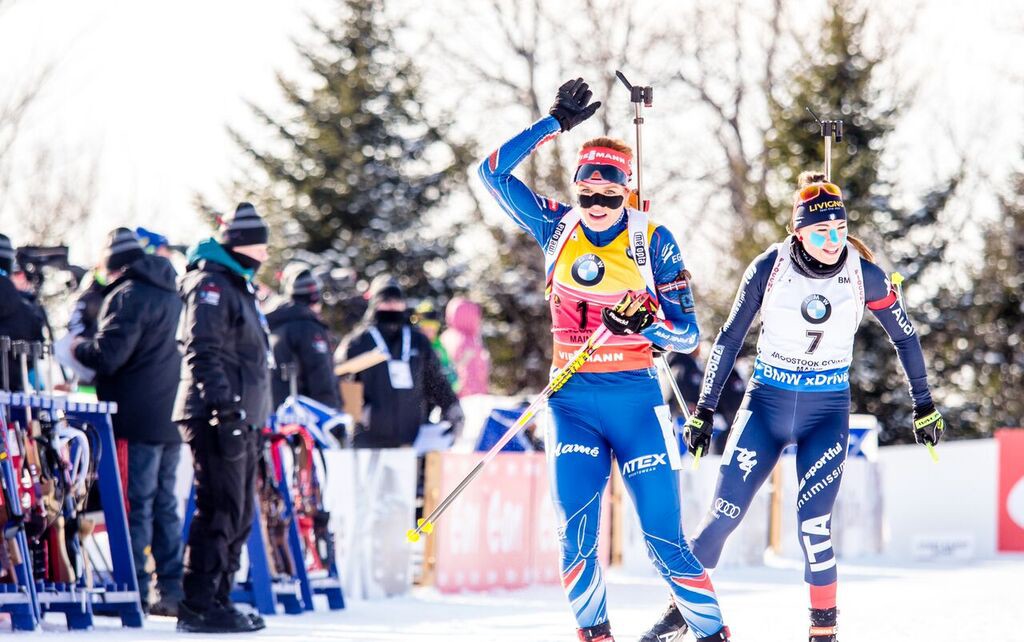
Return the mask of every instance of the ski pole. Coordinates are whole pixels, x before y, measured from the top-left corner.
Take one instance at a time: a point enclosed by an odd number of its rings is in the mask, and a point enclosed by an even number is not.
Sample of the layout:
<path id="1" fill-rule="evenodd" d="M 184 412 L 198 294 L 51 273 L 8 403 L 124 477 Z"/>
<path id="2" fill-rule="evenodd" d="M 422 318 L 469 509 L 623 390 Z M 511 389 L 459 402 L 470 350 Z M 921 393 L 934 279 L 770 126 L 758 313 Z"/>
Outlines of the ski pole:
<path id="1" fill-rule="evenodd" d="M 418 520 L 416 528 L 407 531 L 406 538 L 411 543 L 417 542 L 422 534 L 432 534 L 435 521 L 448 509 L 451 504 L 479 474 L 483 469 L 521 429 L 525 427 L 551 396 L 565 385 L 568 381 L 611 336 L 611 332 L 602 324 L 570 359 L 567 364 L 552 377 L 549 383 L 491 449 L 483 457 L 464 479 L 450 492 L 428 516 Z"/>
<path id="2" fill-rule="evenodd" d="M 899 302 L 905 313 L 907 309 L 905 302 L 902 285 L 906 278 L 900 272 L 893 272 L 890 277 L 890 281 L 895 288 Z M 925 441 L 926 446 L 932 459 L 935 463 L 939 463 L 939 456 L 935 447 L 932 443 Z"/>
<path id="3" fill-rule="evenodd" d="M 675 399 L 681 410 L 684 421 L 689 422 L 691 415 L 688 406 L 682 394 L 675 377 L 671 370 L 666 354 L 662 353 L 658 358 L 658 362 L 662 367 L 658 370 L 663 370 L 668 380 Z M 700 459 L 703 453 L 703 448 L 700 446 L 695 454 L 693 470 L 699 469 Z M 688 431 L 684 433 L 684 437 L 688 437 Z"/>

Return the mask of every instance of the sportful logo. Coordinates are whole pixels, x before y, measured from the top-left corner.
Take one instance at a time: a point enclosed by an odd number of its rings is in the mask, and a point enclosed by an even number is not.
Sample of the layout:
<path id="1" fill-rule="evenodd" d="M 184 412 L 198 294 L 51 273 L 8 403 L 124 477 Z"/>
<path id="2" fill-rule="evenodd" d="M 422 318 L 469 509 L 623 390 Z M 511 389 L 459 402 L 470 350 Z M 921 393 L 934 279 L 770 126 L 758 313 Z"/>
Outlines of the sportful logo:
<path id="1" fill-rule="evenodd" d="M 647 261 L 647 251 L 646 251 L 644 234 L 641 232 L 635 232 L 633 239 L 633 251 L 634 259 L 637 265 L 640 266 L 646 265 Z"/>
<path id="2" fill-rule="evenodd" d="M 738 506 L 721 498 L 716 498 L 713 513 L 722 515 L 731 519 L 735 519 L 738 518 L 742 511 Z"/>
<path id="3" fill-rule="evenodd" d="M 622 469 L 623 475 L 630 476 L 650 472 L 660 465 L 667 465 L 667 454 L 663 453 L 659 454 L 646 455 L 630 460 L 623 464 Z"/>
<path id="4" fill-rule="evenodd" d="M 564 444 L 560 441 L 556 447 L 554 455 L 558 457 L 562 455 L 575 453 L 587 455 L 595 458 L 599 456 L 601 450 L 597 447 L 590 447 L 577 444 Z"/>
<path id="5" fill-rule="evenodd" d="M 744 472 L 743 480 L 746 481 L 749 475 L 757 464 L 757 455 L 756 451 L 748 450 L 744 448 L 738 447 L 736 449 L 739 468 Z"/>

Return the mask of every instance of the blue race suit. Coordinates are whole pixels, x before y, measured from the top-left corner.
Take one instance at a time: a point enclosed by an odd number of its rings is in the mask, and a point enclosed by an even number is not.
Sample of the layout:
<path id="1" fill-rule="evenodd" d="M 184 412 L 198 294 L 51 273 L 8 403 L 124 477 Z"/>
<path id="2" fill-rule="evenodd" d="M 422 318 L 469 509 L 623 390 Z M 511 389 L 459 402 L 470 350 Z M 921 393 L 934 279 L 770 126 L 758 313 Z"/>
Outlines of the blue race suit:
<path id="1" fill-rule="evenodd" d="M 696 557 L 709 568 L 716 567 L 726 538 L 737 527 L 757 490 L 769 475 L 786 445 L 794 442 L 799 483 L 797 503 L 800 542 L 805 555 L 805 581 L 810 585 L 812 608 L 835 607 L 836 562 L 831 543 L 831 511 L 840 486 L 847 453 L 850 403 L 848 368 L 852 357 L 853 337 L 866 304 L 891 338 L 909 381 L 913 400 L 918 406 L 932 403 L 919 340 L 890 282 L 880 268 L 861 257 L 849 246 L 847 268 L 826 279 L 802 272 L 796 262 L 785 258 L 793 255 L 792 239 L 773 247 L 753 261 L 746 272 L 731 313 L 717 337 L 708 364 L 698 405 L 712 411 L 756 313 L 761 312 L 762 328 L 754 371 L 742 406 L 735 419 L 720 469 L 715 498 L 692 544 Z"/>
<path id="2" fill-rule="evenodd" d="M 652 225 L 649 246 L 658 303 L 664 317 L 643 332 L 642 351 L 634 345 L 621 346 L 628 359 L 609 351 L 607 359 L 588 364 L 548 401 L 554 422 L 547 443 L 552 496 L 560 521 L 562 581 L 580 628 L 592 627 L 608 621 L 605 586 L 596 556 L 601 497 L 608 481 L 613 453 L 636 507 L 652 560 L 670 587 L 681 611 L 700 638 L 722 630 L 722 619 L 714 590 L 705 570 L 690 552 L 682 530 L 678 481 L 673 466 L 679 459 L 650 355 L 650 342 L 668 350 L 692 352 L 700 336 L 681 253 L 671 233 L 663 227 Z M 630 252 L 626 211 L 611 229 L 597 233 L 581 224 L 575 231 L 555 230 L 573 206 L 537 195 L 510 172 L 536 148 L 559 133 L 559 125 L 553 117 L 545 117 L 500 147 L 479 168 L 481 178 L 506 212 L 545 249 L 562 231 L 573 234 L 553 269 L 552 315 L 556 319 L 564 317 L 565 308 L 583 311 L 572 319 L 582 336 L 596 330 L 601 307 L 608 305 L 610 290 L 600 291 L 601 283 L 636 283 L 639 277 Z M 584 297 L 571 306 L 559 301 L 562 295 Z M 553 327 L 558 363 L 559 333 L 567 329 Z"/>

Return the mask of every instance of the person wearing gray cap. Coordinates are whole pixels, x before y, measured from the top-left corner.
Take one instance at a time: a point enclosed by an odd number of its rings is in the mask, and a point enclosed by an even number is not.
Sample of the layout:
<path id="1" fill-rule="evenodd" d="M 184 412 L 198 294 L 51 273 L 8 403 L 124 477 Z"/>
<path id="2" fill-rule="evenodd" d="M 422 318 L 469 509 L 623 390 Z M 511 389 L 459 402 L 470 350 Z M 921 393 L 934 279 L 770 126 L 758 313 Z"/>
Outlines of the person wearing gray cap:
<path id="1" fill-rule="evenodd" d="M 267 315 L 276 369 L 272 377 L 273 402 L 275 407 L 279 406 L 291 392 L 287 365 L 294 367 L 297 394 L 305 396 L 333 409 L 339 409 L 341 404 L 337 382 L 334 374 L 328 326 L 320 317 L 321 305 L 321 285 L 305 264 L 290 264 L 284 269 L 282 278 L 283 294 L 290 300 Z"/>
<path id="2" fill-rule="evenodd" d="M 265 627 L 261 617 L 241 613 L 231 602 L 230 596 L 242 549 L 250 533 L 254 512 L 254 493 L 259 432 L 265 425 L 271 410 L 269 378 L 269 345 L 265 319 L 258 307 L 253 277 L 267 256 L 268 227 L 251 203 L 240 203 L 231 217 L 222 222 L 217 237 L 204 240 L 188 252 L 188 267 L 179 287 L 184 303 L 178 334 L 184 355 L 173 419 L 180 424 L 195 459 L 195 514 L 190 526 L 185 557 L 184 598 L 179 605 L 177 630 L 188 632 L 221 633 L 254 631 Z"/>
<path id="3" fill-rule="evenodd" d="M 182 597 L 182 538 L 175 491 L 182 439 L 171 415 L 179 382 L 181 357 L 174 337 L 182 308 L 174 269 L 167 258 L 146 254 L 135 233 L 124 227 L 110 233 L 104 257 L 105 272 L 109 280 L 99 312 L 96 334 L 91 338 L 79 337 L 73 345 L 74 358 L 95 372 L 98 399 L 117 402 L 118 411 L 113 417 L 114 436 L 127 444 L 127 492 L 129 529 L 143 608 L 152 614 L 176 616 L 178 603 Z M 151 574 L 146 571 L 149 552 L 154 559 L 159 600 L 150 608 Z"/>
<path id="4" fill-rule="evenodd" d="M 43 341 L 43 332 L 44 322 L 33 307 L 21 294 L 10 278 L 14 267 L 16 252 L 10 240 L 6 235 L 0 234 L 0 336 L 10 337 L 11 341 Z M 11 353 L 7 353 L 9 378 L 12 391 L 20 391 L 25 388 L 21 373 Z"/>

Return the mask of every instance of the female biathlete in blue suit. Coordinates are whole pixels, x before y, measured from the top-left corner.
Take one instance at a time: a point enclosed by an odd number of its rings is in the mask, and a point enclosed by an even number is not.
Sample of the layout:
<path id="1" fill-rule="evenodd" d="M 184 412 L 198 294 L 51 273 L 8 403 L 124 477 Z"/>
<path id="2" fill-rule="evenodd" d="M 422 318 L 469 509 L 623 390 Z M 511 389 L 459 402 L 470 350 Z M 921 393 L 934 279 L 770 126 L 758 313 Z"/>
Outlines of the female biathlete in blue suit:
<path id="1" fill-rule="evenodd" d="M 803 173 L 795 198 L 791 226 L 794 234 L 756 258 L 745 273 L 730 315 L 716 339 L 709 359 L 696 412 L 688 424 L 691 451 L 708 448 L 713 414 L 721 391 L 755 315 L 760 311 L 761 327 L 754 370 L 743 405 L 736 418 L 721 463 L 715 499 L 692 544 L 695 555 L 708 569 L 716 567 L 726 538 L 738 526 L 755 493 L 769 475 L 786 445 L 795 442 L 798 480 L 797 503 L 800 542 L 805 556 L 805 578 L 810 590 L 811 642 L 837 641 L 836 561 L 831 542 L 831 511 L 839 489 L 847 452 L 850 404 L 848 369 L 852 360 L 854 337 L 866 306 L 881 323 L 895 347 L 907 377 L 914 404 L 915 436 L 919 442 L 937 444 L 945 426 L 931 399 L 920 342 L 897 293 L 862 242 L 847 235 L 847 216 L 839 187 L 825 181 L 824 174 Z"/>
<path id="2" fill-rule="evenodd" d="M 511 174 L 515 167 L 543 143 L 589 118 L 598 109 L 586 84 L 580 79 L 563 84 L 550 114 L 504 144 L 481 164 L 479 173 L 486 186 L 515 222 L 534 237 L 545 253 L 556 369 L 562 367 L 603 322 L 614 334 L 549 401 L 554 423 L 547 448 L 553 498 L 560 521 L 562 581 L 579 626 L 579 640 L 611 642 L 604 583 L 597 557 L 600 504 L 614 454 L 638 512 L 651 557 L 700 640 L 728 640 L 713 587 L 703 567 L 690 552 L 681 527 L 679 487 L 675 470 L 679 468 L 679 456 L 652 362 L 652 343 L 662 349 L 686 352 L 694 350 L 700 337 L 680 248 L 666 228 L 648 223 L 645 213 L 626 208 L 632 151 L 621 141 L 600 137 L 582 145 L 574 178 L 578 207 L 539 196 Z"/>

